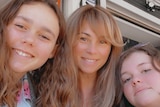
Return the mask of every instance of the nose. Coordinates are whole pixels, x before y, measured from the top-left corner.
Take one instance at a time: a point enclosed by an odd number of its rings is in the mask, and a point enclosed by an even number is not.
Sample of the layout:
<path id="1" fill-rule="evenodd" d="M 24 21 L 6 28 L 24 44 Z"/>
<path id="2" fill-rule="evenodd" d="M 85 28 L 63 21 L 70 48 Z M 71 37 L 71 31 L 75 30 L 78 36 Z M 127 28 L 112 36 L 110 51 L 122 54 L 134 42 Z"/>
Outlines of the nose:
<path id="1" fill-rule="evenodd" d="M 134 78 L 132 81 L 132 86 L 136 86 L 136 85 L 141 83 L 142 81 L 141 82 L 140 78 Z"/>
<path id="2" fill-rule="evenodd" d="M 87 52 L 91 54 L 93 54 L 97 52 L 97 46 L 95 44 L 91 43 L 89 44 L 88 45 Z"/>
<path id="3" fill-rule="evenodd" d="M 34 34 L 30 32 L 29 34 L 29 32 L 23 36 L 22 42 L 24 43 L 32 46 L 35 40 Z"/>

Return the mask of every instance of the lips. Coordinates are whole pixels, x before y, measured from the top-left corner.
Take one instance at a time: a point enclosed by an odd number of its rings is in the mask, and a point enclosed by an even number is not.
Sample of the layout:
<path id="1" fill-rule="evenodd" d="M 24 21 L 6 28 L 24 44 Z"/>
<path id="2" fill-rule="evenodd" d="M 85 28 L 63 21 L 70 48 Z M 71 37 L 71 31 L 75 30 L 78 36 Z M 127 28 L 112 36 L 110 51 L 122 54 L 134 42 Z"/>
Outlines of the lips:
<path id="1" fill-rule="evenodd" d="M 14 49 L 17 54 L 24 57 L 33 57 L 33 55 L 29 53 L 19 49 Z"/>
<path id="2" fill-rule="evenodd" d="M 148 89 L 151 89 L 149 88 L 139 88 L 141 89 L 137 89 L 135 93 L 135 95 L 138 93 Z"/>

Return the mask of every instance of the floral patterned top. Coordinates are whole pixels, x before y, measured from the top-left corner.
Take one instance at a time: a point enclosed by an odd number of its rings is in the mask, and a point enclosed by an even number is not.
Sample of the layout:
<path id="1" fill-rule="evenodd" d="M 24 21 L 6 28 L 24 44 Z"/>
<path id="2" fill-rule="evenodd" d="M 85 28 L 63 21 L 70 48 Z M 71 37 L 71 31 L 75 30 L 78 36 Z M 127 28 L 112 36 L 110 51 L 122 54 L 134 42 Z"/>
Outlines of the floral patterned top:
<path id="1" fill-rule="evenodd" d="M 34 100 L 35 102 L 35 96 L 33 84 L 32 84 L 30 76 L 32 75 L 28 73 L 22 78 L 22 89 L 18 92 L 17 99 L 17 107 L 35 107 Z M 0 107 L 8 107 L 8 105 L 7 104 L 4 104 L 0 105 Z"/>
<path id="2" fill-rule="evenodd" d="M 22 83 L 22 88 L 19 92 L 17 96 L 17 102 L 18 100 L 17 104 L 17 107 L 31 107 L 31 96 L 30 89 L 27 76 L 26 74 L 23 78 Z"/>

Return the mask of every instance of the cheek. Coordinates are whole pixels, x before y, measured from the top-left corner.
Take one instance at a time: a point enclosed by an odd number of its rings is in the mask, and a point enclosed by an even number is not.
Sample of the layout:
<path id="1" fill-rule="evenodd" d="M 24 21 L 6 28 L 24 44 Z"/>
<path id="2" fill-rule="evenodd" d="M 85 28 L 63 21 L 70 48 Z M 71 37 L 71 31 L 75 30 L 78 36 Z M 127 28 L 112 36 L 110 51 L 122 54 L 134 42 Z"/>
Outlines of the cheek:
<path id="1" fill-rule="evenodd" d="M 75 44 L 72 49 L 73 49 L 73 53 L 71 54 L 73 54 L 73 58 L 76 64 L 77 65 L 78 65 L 80 60 L 81 60 L 81 56 L 83 56 L 84 55 L 86 51 L 85 50 L 85 46 L 84 45 L 76 44 Z"/>
<path id="2" fill-rule="evenodd" d="M 123 90 L 124 94 L 127 98 L 130 98 L 133 94 L 131 87 L 127 85 L 128 86 L 123 86 Z"/>
<path id="3" fill-rule="evenodd" d="M 44 59 L 44 58 L 47 59 L 50 57 L 53 52 L 53 50 L 55 46 L 51 45 L 48 45 L 44 46 L 46 45 L 42 45 L 38 47 L 40 48 L 37 49 L 37 53 L 38 52 L 40 57 Z"/>
<path id="4" fill-rule="evenodd" d="M 7 28 L 7 29 L 6 33 L 7 31 L 6 35 L 6 39 L 8 44 L 12 44 L 12 40 L 13 42 L 15 38 L 16 40 L 16 36 L 13 35 L 16 35 L 16 32 L 13 30 L 9 28 Z"/>
<path id="5" fill-rule="evenodd" d="M 104 58 L 104 59 L 108 59 L 111 49 L 107 48 L 108 49 L 100 49 L 99 51 Z"/>
<path id="6" fill-rule="evenodd" d="M 79 55 L 80 57 L 81 52 L 82 52 L 80 47 L 77 45 L 73 46 L 72 50 L 73 48 L 72 53 L 75 60 L 76 60 Z"/>
<path id="7" fill-rule="evenodd" d="M 8 27 L 6 33 L 7 31 L 6 35 L 7 43 L 11 46 L 15 43 L 19 42 L 19 40 L 20 42 L 23 36 L 21 35 L 25 35 L 21 32 L 18 32 L 18 31 L 11 27 Z"/>
<path id="8" fill-rule="evenodd" d="M 134 93 L 131 87 L 125 87 L 123 91 L 124 93 L 125 98 L 131 103 L 135 102 L 134 101 Z"/>
<path id="9" fill-rule="evenodd" d="M 84 54 L 83 53 L 87 52 L 85 50 L 85 46 L 84 45 L 76 44 L 73 46 L 73 53 L 74 59 L 76 59 L 80 56 Z"/>
<path id="10" fill-rule="evenodd" d="M 73 48 L 74 53 L 84 52 L 84 49 L 86 49 L 86 46 L 81 44 L 78 44 L 78 43 L 74 45 Z"/>
<path id="11" fill-rule="evenodd" d="M 149 78 L 146 78 L 147 83 L 153 88 L 157 91 L 160 92 L 160 74 L 159 73 L 149 76 L 147 77 Z M 154 78 L 153 79 L 153 77 L 154 77 Z"/>

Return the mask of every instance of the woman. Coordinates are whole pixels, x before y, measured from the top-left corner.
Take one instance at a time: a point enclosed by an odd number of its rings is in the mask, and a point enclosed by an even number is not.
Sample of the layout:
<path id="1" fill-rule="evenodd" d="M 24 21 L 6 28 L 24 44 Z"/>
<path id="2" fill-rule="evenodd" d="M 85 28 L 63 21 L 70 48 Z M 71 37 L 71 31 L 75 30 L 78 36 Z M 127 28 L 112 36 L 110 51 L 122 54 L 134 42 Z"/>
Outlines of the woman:
<path id="1" fill-rule="evenodd" d="M 35 105 L 35 97 L 34 88 L 31 79 L 35 79 L 36 85 L 39 84 L 40 77 L 37 78 L 32 78 L 32 76 L 37 77 L 36 73 L 43 73 L 39 71 L 48 72 L 52 72 L 53 58 L 63 43 L 64 33 L 65 35 L 64 28 L 65 26 L 64 19 L 59 9 L 56 4 L 53 0 L 13 0 L 1 10 L 0 15 L 0 73 L 0 105 L 1 107 L 5 106 L 10 107 L 30 107 Z M 30 72 L 34 70 L 35 72 Z"/>
<path id="2" fill-rule="evenodd" d="M 129 49 L 122 53 L 122 54 L 119 61 L 116 74 L 117 81 L 117 98 L 118 96 L 120 100 L 121 98 L 120 107 L 157 107 L 159 106 L 160 98 L 160 85 L 159 87 L 160 79 L 160 51 L 152 46 L 153 45 L 146 43 L 148 44 L 139 44 Z"/>
<path id="3" fill-rule="evenodd" d="M 67 34 L 66 39 L 65 48 L 69 50 L 69 51 L 65 53 L 68 54 L 68 59 L 73 62 L 73 64 L 68 66 L 74 66 L 76 70 L 77 77 L 75 82 L 75 84 L 77 80 L 76 96 L 74 100 L 77 104 L 77 107 L 112 107 L 114 101 L 115 93 L 115 83 L 114 79 L 115 67 L 117 60 L 122 48 L 123 44 L 122 37 L 119 29 L 113 17 L 108 11 L 108 10 L 102 7 L 96 6 L 95 7 L 88 5 L 86 5 L 79 8 L 68 18 L 67 23 Z"/>

